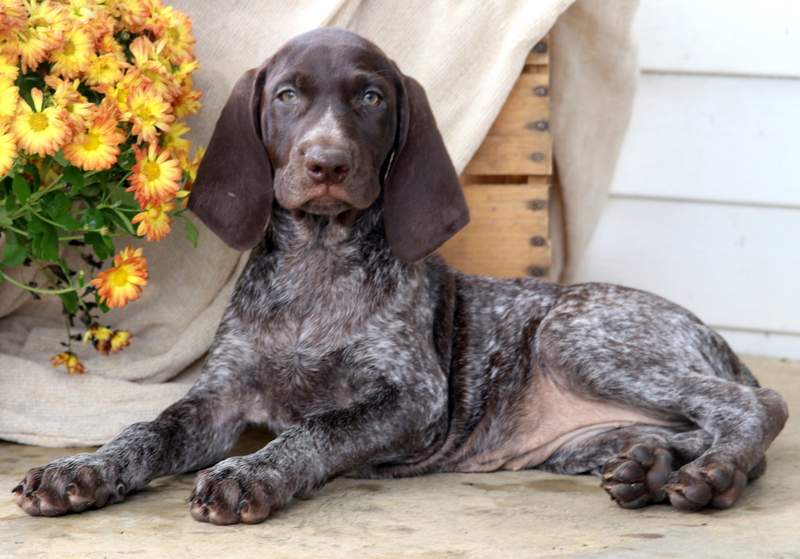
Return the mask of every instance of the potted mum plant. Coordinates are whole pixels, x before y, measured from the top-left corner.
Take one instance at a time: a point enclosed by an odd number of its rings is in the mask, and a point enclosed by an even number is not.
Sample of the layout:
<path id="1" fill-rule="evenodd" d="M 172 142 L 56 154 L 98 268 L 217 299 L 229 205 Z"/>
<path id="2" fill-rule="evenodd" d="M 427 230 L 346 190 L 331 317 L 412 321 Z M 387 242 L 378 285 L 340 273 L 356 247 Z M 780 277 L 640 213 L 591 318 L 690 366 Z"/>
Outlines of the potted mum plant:
<path id="1" fill-rule="evenodd" d="M 0 0 L 0 281 L 38 297 L 60 297 L 65 317 L 66 335 L 65 348 L 51 359 L 55 366 L 64 365 L 69 373 L 84 373 L 84 367 L 72 349 L 72 342 L 83 340 L 105 355 L 119 351 L 130 343 L 131 334 L 100 323 L 101 314 L 137 300 L 149 279 L 144 249 L 128 246 L 124 239 L 143 237 L 156 243 L 170 233 L 174 220 L 184 219 L 187 237 L 196 245 L 197 231 L 185 215 L 185 204 L 202 152 L 198 148 L 192 155 L 190 142 L 183 136 L 190 130 L 181 119 L 198 112 L 200 93 L 193 88 L 192 74 L 198 65 L 193 52 L 194 42 L 189 17 L 156 0 Z"/>

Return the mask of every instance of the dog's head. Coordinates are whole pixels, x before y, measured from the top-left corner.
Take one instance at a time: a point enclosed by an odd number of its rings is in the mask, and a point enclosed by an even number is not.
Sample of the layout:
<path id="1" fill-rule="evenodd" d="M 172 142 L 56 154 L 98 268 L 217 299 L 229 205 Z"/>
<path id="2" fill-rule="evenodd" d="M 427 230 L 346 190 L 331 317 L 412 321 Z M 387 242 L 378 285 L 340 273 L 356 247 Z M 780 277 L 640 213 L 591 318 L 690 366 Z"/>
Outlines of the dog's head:
<path id="1" fill-rule="evenodd" d="M 431 253 L 468 222 L 468 213 L 456 172 L 447 153 L 422 87 L 413 79 L 403 75 L 378 47 L 353 33 L 337 29 L 319 29 L 294 38 L 258 68 L 247 71 L 236 84 L 220 116 L 197 175 L 188 206 L 230 246 L 245 251 L 262 240 L 274 200 L 286 209 L 333 216 L 349 211 L 362 210 L 383 199 L 385 235 L 396 257 L 413 262 Z"/>

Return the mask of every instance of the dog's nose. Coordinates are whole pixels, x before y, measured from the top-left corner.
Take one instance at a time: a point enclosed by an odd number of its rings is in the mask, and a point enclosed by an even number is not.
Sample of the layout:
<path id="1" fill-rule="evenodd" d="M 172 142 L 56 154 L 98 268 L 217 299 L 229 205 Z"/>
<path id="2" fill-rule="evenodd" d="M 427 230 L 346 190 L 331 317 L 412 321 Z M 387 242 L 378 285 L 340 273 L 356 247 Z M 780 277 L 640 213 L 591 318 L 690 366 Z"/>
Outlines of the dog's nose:
<path id="1" fill-rule="evenodd" d="M 315 183 L 322 184 L 338 184 L 343 182 L 350 170 L 351 164 L 351 159 L 349 153 L 342 149 L 330 148 L 319 146 L 312 146 L 305 151 L 305 165 L 307 174 Z"/>

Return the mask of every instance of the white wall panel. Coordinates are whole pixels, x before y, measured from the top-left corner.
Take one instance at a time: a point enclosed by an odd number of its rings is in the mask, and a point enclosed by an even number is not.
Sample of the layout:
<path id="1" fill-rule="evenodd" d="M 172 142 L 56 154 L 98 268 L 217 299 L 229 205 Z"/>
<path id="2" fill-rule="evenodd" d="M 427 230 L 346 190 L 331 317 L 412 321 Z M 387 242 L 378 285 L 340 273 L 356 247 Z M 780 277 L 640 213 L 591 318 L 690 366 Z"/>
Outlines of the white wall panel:
<path id="1" fill-rule="evenodd" d="M 794 0 L 642 0 L 636 24 L 640 45 L 641 66 L 647 70 L 746 74 L 800 77 L 800 1 Z"/>
<path id="2" fill-rule="evenodd" d="M 645 75 L 641 77 L 630 128 L 626 137 L 614 185 L 614 192 L 650 196 L 800 206 L 800 80 L 787 80 L 671 75 Z"/>
<path id="3" fill-rule="evenodd" d="M 622 199 L 612 199 L 604 215 L 578 272 L 579 281 L 609 281 L 649 290 L 682 304 L 711 324 L 736 329 L 769 331 L 789 335 L 800 334 L 800 211 Z"/>

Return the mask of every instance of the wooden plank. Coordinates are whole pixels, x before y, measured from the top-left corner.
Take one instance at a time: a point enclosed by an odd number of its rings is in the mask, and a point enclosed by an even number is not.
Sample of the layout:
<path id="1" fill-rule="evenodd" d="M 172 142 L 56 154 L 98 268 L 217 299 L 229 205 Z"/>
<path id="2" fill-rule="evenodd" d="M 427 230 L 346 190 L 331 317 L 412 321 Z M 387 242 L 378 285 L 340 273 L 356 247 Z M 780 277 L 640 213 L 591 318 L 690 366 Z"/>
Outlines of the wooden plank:
<path id="1" fill-rule="evenodd" d="M 704 204 L 618 199 L 612 197 L 577 272 L 576 281 L 609 281 L 649 290 L 686 306 L 706 322 L 733 328 L 769 331 L 777 333 L 800 333 L 800 299 L 797 286 L 797 273 L 800 268 L 800 252 L 795 247 L 795 240 L 800 239 L 800 210 L 753 208 Z"/>
<path id="2" fill-rule="evenodd" d="M 545 184 L 474 184 L 465 186 L 464 190 L 471 214 L 471 223 L 439 250 L 450 265 L 467 273 L 500 277 L 515 277 L 546 273 L 550 260 L 550 245 L 548 231 L 548 202 L 549 186 Z"/>
<path id="3" fill-rule="evenodd" d="M 641 78 L 632 120 L 620 158 L 613 187 L 614 192 L 630 195 L 793 206 L 800 207 L 800 188 L 797 177 L 797 133 L 800 127 L 800 81 L 790 80 L 697 76 L 646 75 Z"/>
<path id="4" fill-rule="evenodd" d="M 552 140 L 549 128 L 549 76 L 545 72 L 521 75 L 484 141 L 465 170 L 465 174 L 484 175 L 539 175 L 552 173 Z"/>
<path id="5" fill-rule="evenodd" d="M 496 174 L 507 175 L 522 174 L 543 175 L 552 173 L 552 148 L 548 137 L 531 135 L 519 138 L 487 137 L 472 160 L 467 166 L 464 173 L 479 175 L 491 175 Z"/>
<path id="6" fill-rule="evenodd" d="M 525 62 L 526 66 L 530 65 L 537 66 L 544 66 L 549 64 L 549 48 L 548 39 L 546 36 L 536 44 L 528 55 Z"/>
<path id="7" fill-rule="evenodd" d="M 644 70 L 800 77 L 800 3 L 796 0 L 729 0 L 719 1 L 675 0 L 643 0 L 634 25 L 640 48 L 640 65 Z"/>

